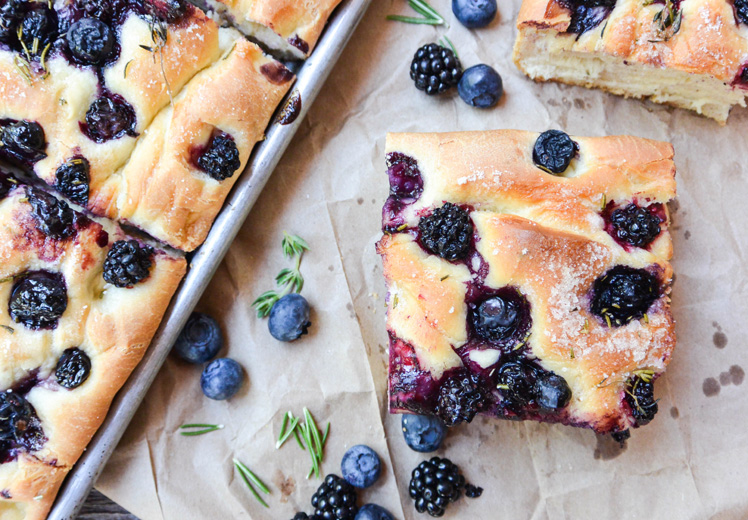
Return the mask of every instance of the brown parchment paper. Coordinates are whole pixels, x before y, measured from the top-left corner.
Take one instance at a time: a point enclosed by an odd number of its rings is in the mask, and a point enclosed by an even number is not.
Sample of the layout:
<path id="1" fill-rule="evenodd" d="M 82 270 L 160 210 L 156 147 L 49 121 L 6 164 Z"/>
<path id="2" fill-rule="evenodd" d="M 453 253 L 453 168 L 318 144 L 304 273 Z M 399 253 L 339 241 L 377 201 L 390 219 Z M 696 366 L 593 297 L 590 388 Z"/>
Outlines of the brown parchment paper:
<path id="1" fill-rule="evenodd" d="M 388 416 L 385 405 L 387 342 L 384 324 L 384 286 L 374 246 L 380 235 L 380 210 L 387 193 L 383 146 L 386 131 L 441 131 L 507 128 L 538 130 L 560 128 L 577 135 L 630 134 L 674 142 L 676 152 L 678 199 L 672 206 L 675 247 L 673 304 L 679 343 L 667 374 L 657 382 L 660 412 L 649 426 L 635 431 L 625 450 L 585 429 L 478 419 L 451 431 L 440 453 L 459 463 L 469 481 L 486 488 L 483 497 L 450 506 L 447 517 L 486 519 L 748 519 L 748 383 L 743 380 L 748 363 L 747 338 L 748 173 L 746 169 L 748 110 L 737 109 L 725 128 L 690 113 L 574 87 L 529 82 L 510 61 L 520 0 L 500 1 L 498 19 L 487 29 L 468 31 L 452 17 L 449 0 L 431 2 L 450 21 L 451 27 L 416 26 L 384 21 L 386 13 L 412 14 L 403 0 L 375 0 L 198 308 L 219 317 L 227 337 L 227 355 L 237 358 L 248 371 L 249 386 L 230 402 L 211 402 L 200 395 L 198 370 L 171 359 L 167 362 L 97 487 L 144 520 L 208 518 L 291 518 L 297 510 L 311 511 L 309 500 L 319 481 L 304 479 L 310 462 L 294 443 L 273 450 L 283 412 L 308 406 L 320 422 L 333 422 L 323 471 L 338 472 L 341 455 L 351 444 L 368 443 L 380 453 L 386 473 L 374 489 L 362 493 L 362 502 L 380 502 L 398 518 L 417 518 L 406 490 L 411 469 L 425 457 L 409 450 L 401 437 L 399 416 Z M 410 59 L 416 48 L 445 34 L 453 41 L 465 66 L 487 62 L 503 75 L 506 95 L 498 107 L 487 111 L 472 110 L 455 95 L 434 99 L 416 92 L 408 75 Z M 313 247 L 301 266 L 307 280 L 304 293 L 314 307 L 312 335 L 288 346 L 274 341 L 249 306 L 254 297 L 269 287 L 283 263 L 278 242 L 284 229 L 303 235 Z M 270 510 L 258 506 L 231 468 L 231 457 L 238 456 L 271 485 Z M 174 434 L 179 424 L 202 421 L 226 424 L 226 430 L 191 439 Z"/>

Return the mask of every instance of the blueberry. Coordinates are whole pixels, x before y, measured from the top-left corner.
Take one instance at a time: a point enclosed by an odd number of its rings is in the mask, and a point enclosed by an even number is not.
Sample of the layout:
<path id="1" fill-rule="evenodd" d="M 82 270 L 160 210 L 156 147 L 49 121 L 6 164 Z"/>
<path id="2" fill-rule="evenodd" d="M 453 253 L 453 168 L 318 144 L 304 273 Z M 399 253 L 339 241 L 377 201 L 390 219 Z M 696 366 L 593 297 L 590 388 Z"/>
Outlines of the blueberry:
<path id="1" fill-rule="evenodd" d="M 373 504 L 366 504 L 360 509 L 355 518 L 355 520 L 395 520 L 391 513 L 379 505 Z"/>
<path id="2" fill-rule="evenodd" d="M 486 26 L 495 18 L 497 11 L 497 4 L 496 0 L 452 0 L 452 11 L 457 18 L 465 27 L 472 28 L 481 28 Z"/>
<path id="3" fill-rule="evenodd" d="M 572 394 L 570 389 L 563 377 L 551 372 L 546 372 L 536 380 L 534 387 L 534 391 L 536 402 L 542 409 L 549 410 L 557 410 L 565 407 L 571 399 Z"/>
<path id="4" fill-rule="evenodd" d="M 292 293 L 282 297 L 274 304 L 271 310 L 268 321 L 268 328 L 271 335 L 276 339 L 280 341 L 293 341 L 297 339 L 308 332 L 308 327 L 311 327 L 310 316 L 310 308 L 308 303 L 304 297 L 296 293 Z"/>
<path id="5" fill-rule="evenodd" d="M 46 329 L 52 329 L 56 327 L 59 319 L 66 309 L 68 302 L 66 284 L 62 274 L 43 271 L 27 272 L 16 280 L 11 291 L 9 303 L 9 313 L 14 322 L 20 323 L 33 330 Z"/>
<path id="6" fill-rule="evenodd" d="M 22 19 L 24 11 L 24 0 L 9 0 L 0 7 L 0 42 L 11 44 L 17 41 L 17 28 Z"/>
<path id="7" fill-rule="evenodd" d="M 204 394 L 211 399 L 218 400 L 225 400 L 234 396 L 239 390 L 243 384 L 244 374 L 242 367 L 234 360 L 227 358 L 218 358 L 209 363 L 202 372 L 201 379 L 201 387 Z"/>
<path id="8" fill-rule="evenodd" d="M 46 235 L 57 240 L 62 240 L 71 237 L 75 232 L 74 222 L 75 220 L 75 214 L 71 208 L 66 203 L 47 193 L 36 188 L 28 187 L 25 189 L 28 201 L 32 207 L 32 214 L 36 222 L 37 229 Z"/>
<path id="9" fill-rule="evenodd" d="M 203 313 L 193 312 L 177 339 L 173 348 L 173 352 L 182 359 L 190 363 L 199 364 L 206 362 L 214 358 L 223 346 L 223 336 L 220 327 L 215 319 Z"/>
<path id="10" fill-rule="evenodd" d="M 433 416 L 403 414 L 401 424 L 404 438 L 408 446 L 415 451 L 425 453 L 436 451 L 441 446 L 446 434 L 446 427 L 440 418 Z"/>
<path id="11" fill-rule="evenodd" d="M 576 154 L 578 146 L 571 138 L 568 134 L 558 130 L 549 130 L 540 134 L 534 145 L 533 152 L 533 162 L 540 168 L 551 174 L 559 175 L 567 169 L 572 159 Z"/>
<path id="12" fill-rule="evenodd" d="M 19 121 L 6 125 L 0 132 L 0 141 L 2 141 L 2 149 L 13 158 L 18 160 L 35 162 L 46 156 L 45 152 L 46 146 L 44 129 L 38 123 L 27 121 Z"/>
<path id="13" fill-rule="evenodd" d="M 57 36 L 57 16 L 54 10 L 49 7 L 46 3 L 36 2 L 31 4 L 28 11 L 25 15 L 20 23 L 20 38 L 24 52 L 28 51 L 32 56 L 40 56 L 44 51 L 47 45 L 51 44 Z"/>
<path id="14" fill-rule="evenodd" d="M 367 488 L 373 485 L 379 478 L 381 471 L 381 462 L 379 457 L 376 452 L 369 447 L 364 445 L 355 445 L 348 450 L 343 457 L 341 464 L 341 471 L 343 478 L 356 488 Z"/>
<path id="15" fill-rule="evenodd" d="M 90 375 L 91 363 L 89 356 L 82 350 L 74 347 L 64 351 L 60 357 L 56 366 L 55 374 L 58 384 L 68 389 L 73 389 L 78 387 L 86 381 Z"/>
<path id="16" fill-rule="evenodd" d="M 461 98 L 468 104 L 474 107 L 481 108 L 489 108 L 495 106 L 501 98 L 503 94 L 503 83 L 500 75 L 490 66 L 483 64 L 479 64 L 465 70 L 458 84 L 458 92 Z"/>
<path id="17" fill-rule="evenodd" d="M 106 61 L 111 55 L 115 48 L 115 37 L 112 31 L 104 22 L 93 18 L 83 18 L 72 24 L 67 33 L 66 39 L 69 49 L 76 60 L 85 65 L 89 65 L 100 64 Z"/>
<path id="18" fill-rule="evenodd" d="M 472 315 L 473 323 L 476 333 L 482 338 L 491 341 L 496 341 L 508 338 L 516 329 L 520 321 L 521 315 L 521 304 L 518 300 L 505 298 L 501 296 L 494 296 L 483 301 Z"/>
<path id="19" fill-rule="evenodd" d="M 90 106 L 85 115 L 85 124 L 81 124 L 81 128 L 88 137 L 95 142 L 100 143 L 119 138 L 127 134 L 132 137 L 137 135 L 134 130 L 136 122 L 136 115 L 132 106 L 120 96 L 111 94 L 97 98 Z"/>

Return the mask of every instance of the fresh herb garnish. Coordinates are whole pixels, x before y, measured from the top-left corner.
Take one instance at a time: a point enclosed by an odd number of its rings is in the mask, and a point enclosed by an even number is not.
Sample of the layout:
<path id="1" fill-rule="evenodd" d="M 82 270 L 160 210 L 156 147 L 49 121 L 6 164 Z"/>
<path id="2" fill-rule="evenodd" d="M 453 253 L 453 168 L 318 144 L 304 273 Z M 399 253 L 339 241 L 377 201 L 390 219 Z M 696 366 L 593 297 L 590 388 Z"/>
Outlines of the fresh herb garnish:
<path id="1" fill-rule="evenodd" d="M 282 247 L 283 253 L 286 258 L 295 260 L 294 268 L 285 268 L 281 270 L 275 279 L 279 287 L 278 289 L 266 291 L 257 298 L 251 305 L 256 308 L 258 317 L 262 318 L 267 316 L 275 303 L 282 297 L 292 292 L 300 293 L 305 283 L 300 271 L 300 266 L 301 260 L 305 251 L 309 250 L 309 245 L 300 237 L 296 235 L 290 235 L 284 232 L 284 237 L 282 241 Z"/>
<path id="2" fill-rule="evenodd" d="M 10 333 L 10 334 L 14 334 L 15 330 L 15 329 L 9 326 L 2 324 L 0 327 L 4 329 Z"/>
<path id="3" fill-rule="evenodd" d="M 450 39 L 445 35 L 440 38 L 439 43 L 442 47 L 449 48 L 453 53 L 456 58 L 459 59 L 459 56 L 457 52 L 455 47 Z"/>
<path id="4" fill-rule="evenodd" d="M 408 0 L 409 6 L 415 11 L 422 16 L 422 18 L 397 15 L 389 15 L 385 18 L 389 20 L 415 24 L 444 25 L 446 20 L 432 7 L 424 0 Z"/>
<path id="5" fill-rule="evenodd" d="M 179 431 L 180 435 L 187 436 L 195 436 L 204 434 L 219 430 L 224 428 L 224 425 L 205 424 L 199 423 L 194 424 L 186 424 L 179 427 L 180 430 L 187 430 L 185 431 Z"/>
<path id="6" fill-rule="evenodd" d="M 665 42 L 671 39 L 680 29 L 682 18 L 682 10 L 677 7 L 672 0 L 665 0 L 665 5 L 662 10 L 658 11 L 653 18 L 653 23 L 655 24 L 658 34 L 656 39 L 649 40 L 650 43 L 661 42 Z"/>
<path id="7" fill-rule="evenodd" d="M 307 476 L 307 480 L 313 474 L 319 479 L 321 463 L 324 457 L 324 449 L 330 430 L 330 422 L 327 423 L 324 434 L 321 433 L 311 413 L 305 406 L 303 412 L 303 422 L 289 411 L 284 416 L 278 441 L 275 448 L 278 449 L 289 439 L 291 435 L 295 436 L 298 444 L 301 449 L 310 453 L 312 466 Z"/>
<path id="8" fill-rule="evenodd" d="M 269 508 L 268 505 L 257 492 L 252 484 L 254 483 L 263 493 L 270 494 L 270 491 L 267 487 L 247 466 L 234 457 L 233 462 L 235 467 L 238 471 L 242 479 L 255 497 L 264 507 Z"/>

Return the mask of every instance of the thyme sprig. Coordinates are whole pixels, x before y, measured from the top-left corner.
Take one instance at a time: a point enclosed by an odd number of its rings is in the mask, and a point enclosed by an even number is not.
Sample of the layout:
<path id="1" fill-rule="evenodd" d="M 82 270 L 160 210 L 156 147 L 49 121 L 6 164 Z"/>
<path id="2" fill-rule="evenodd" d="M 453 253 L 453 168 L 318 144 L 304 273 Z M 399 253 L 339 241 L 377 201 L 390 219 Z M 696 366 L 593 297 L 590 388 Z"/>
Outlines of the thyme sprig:
<path id="1" fill-rule="evenodd" d="M 445 25 L 445 19 L 432 7 L 424 0 L 409 0 L 408 3 L 411 8 L 418 13 L 422 17 L 416 17 L 396 15 L 387 15 L 386 20 L 396 21 L 413 24 L 440 25 Z"/>
<path id="2" fill-rule="evenodd" d="M 327 423 L 324 433 L 320 431 L 314 418 L 308 408 L 303 407 L 303 423 L 300 417 L 295 417 L 291 411 L 287 412 L 284 416 L 278 441 L 276 443 L 276 449 L 279 449 L 289 439 L 291 435 L 294 435 L 300 448 L 305 451 L 309 451 L 312 466 L 306 478 L 310 478 L 313 474 L 319 479 L 321 464 L 324 458 L 324 450 L 330 430 L 330 422 Z"/>
<path id="3" fill-rule="evenodd" d="M 270 491 L 260 478 L 255 475 L 248 467 L 236 458 L 234 458 L 233 461 L 235 467 L 248 488 L 254 496 L 264 507 L 269 508 L 268 504 L 261 497 L 252 484 L 256 485 L 263 493 L 270 494 Z"/>
<path id="4" fill-rule="evenodd" d="M 658 33 L 656 38 L 648 41 L 652 43 L 659 42 L 665 42 L 671 39 L 680 29 L 682 21 L 682 10 L 678 8 L 672 0 L 665 0 L 665 6 L 661 10 L 657 12 L 653 18 L 653 22 Z M 646 6 L 653 2 L 645 2 Z"/>
<path id="5" fill-rule="evenodd" d="M 194 436 L 201 435 L 215 431 L 223 429 L 224 425 L 220 425 L 197 423 L 192 424 L 185 424 L 179 427 L 179 430 L 185 430 L 178 433 L 184 436 Z"/>
<path id="6" fill-rule="evenodd" d="M 282 247 L 283 253 L 286 258 L 294 260 L 294 268 L 283 268 L 275 278 L 278 288 L 264 292 L 251 304 L 257 311 L 258 318 L 262 318 L 267 316 L 275 303 L 284 296 L 292 292 L 300 293 L 304 284 L 304 280 L 300 270 L 300 265 L 304 252 L 310 249 L 306 241 L 296 235 L 290 235 L 284 231 L 284 237 L 282 241 Z"/>

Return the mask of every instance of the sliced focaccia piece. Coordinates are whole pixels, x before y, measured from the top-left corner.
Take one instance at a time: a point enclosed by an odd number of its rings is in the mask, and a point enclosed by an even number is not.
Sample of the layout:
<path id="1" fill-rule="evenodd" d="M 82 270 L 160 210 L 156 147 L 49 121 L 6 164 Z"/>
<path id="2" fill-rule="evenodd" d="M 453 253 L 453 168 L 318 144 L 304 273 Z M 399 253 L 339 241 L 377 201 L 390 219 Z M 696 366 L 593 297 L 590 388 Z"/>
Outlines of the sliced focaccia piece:
<path id="1" fill-rule="evenodd" d="M 523 0 L 517 24 L 519 32 L 514 51 L 514 62 L 531 78 L 538 81 L 552 80 L 588 87 L 597 87 L 627 97 L 649 98 L 654 101 L 692 110 L 725 124 L 732 105 L 744 106 L 748 85 L 748 2 L 737 0 L 733 3 L 723 0 L 664 0 L 649 2 L 633 0 Z"/>
<path id="2" fill-rule="evenodd" d="M 341 0 L 207 0 L 207 4 L 221 16 L 225 18 L 233 25 L 240 29 L 244 34 L 291 59 L 305 59 L 311 53 L 331 13 Z"/>
<path id="3" fill-rule="evenodd" d="M 389 402 L 391 411 L 438 414 L 448 425 L 471 421 L 476 413 L 589 427 L 600 433 L 620 433 L 650 421 L 657 410 L 652 381 L 665 370 L 675 344 L 673 320 L 669 308 L 672 245 L 666 203 L 675 196 L 673 152 L 670 144 L 629 137 L 578 138 L 553 130 L 541 134 L 517 131 L 470 132 L 446 134 L 390 134 L 386 144 L 390 194 L 383 211 L 384 236 L 378 245 L 387 285 L 387 324 L 390 337 Z"/>
<path id="4" fill-rule="evenodd" d="M 185 258 L 155 248 L 129 236 L 111 222 L 98 223 L 70 209 L 67 204 L 40 189 L 19 185 L 0 173 L 0 301 L 0 518 L 44 519 L 61 483 L 105 417 L 112 399 L 142 357 L 186 268 Z"/>

